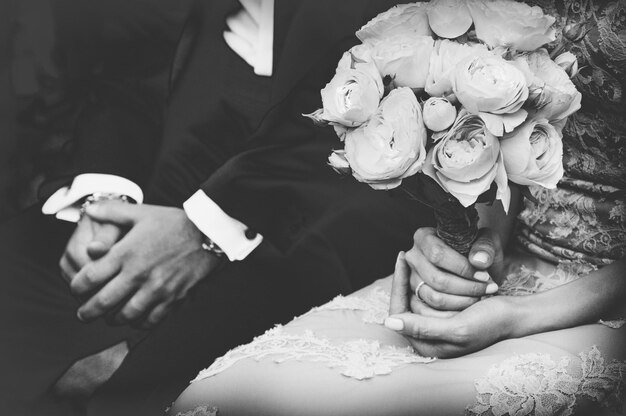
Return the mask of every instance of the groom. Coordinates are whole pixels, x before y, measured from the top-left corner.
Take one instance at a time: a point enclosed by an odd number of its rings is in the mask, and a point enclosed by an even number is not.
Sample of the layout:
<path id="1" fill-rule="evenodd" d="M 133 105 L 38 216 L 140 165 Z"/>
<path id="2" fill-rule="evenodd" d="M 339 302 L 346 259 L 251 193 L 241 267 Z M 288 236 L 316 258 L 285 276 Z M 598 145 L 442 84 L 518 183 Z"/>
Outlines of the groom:
<path id="1" fill-rule="evenodd" d="M 301 116 L 320 106 L 319 90 L 330 79 L 341 53 L 350 47 L 355 30 L 390 4 L 359 1 L 332 2 L 277 0 L 269 12 L 265 1 L 230 1 L 198 2 L 179 47 L 172 71 L 172 94 L 158 161 L 149 180 L 145 180 L 150 150 L 135 142 L 117 142 L 115 137 L 79 149 L 86 150 L 79 173 L 117 174 L 113 176 L 79 176 L 45 203 L 44 211 L 66 219 L 75 219 L 81 204 L 85 211 L 75 227 L 31 211 L 0 226 L 0 263 L 4 269 L 0 299 L 2 363 L 0 399 L 26 415 L 42 399 L 73 397 L 77 383 L 87 385 L 84 395 L 95 393 L 88 406 L 89 414 L 153 414 L 165 406 L 196 372 L 225 351 L 339 293 L 346 293 L 390 272 L 396 252 L 410 244 L 411 232 L 430 221 L 430 213 L 405 200 L 337 175 L 326 164 L 327 155 L 338 140 L 331 129 L 317 129 Z M 258 30 L 273 16 L 271 42 Z M 250 47 L 250 30 L 264 40 Z M 246 27 L 247 14 L 256 17 L 257 26 Z M 263 61 L 269 43 L 274 59 Z M 145 191 L 145 205 L 132 204 L 141 200 Z"/>

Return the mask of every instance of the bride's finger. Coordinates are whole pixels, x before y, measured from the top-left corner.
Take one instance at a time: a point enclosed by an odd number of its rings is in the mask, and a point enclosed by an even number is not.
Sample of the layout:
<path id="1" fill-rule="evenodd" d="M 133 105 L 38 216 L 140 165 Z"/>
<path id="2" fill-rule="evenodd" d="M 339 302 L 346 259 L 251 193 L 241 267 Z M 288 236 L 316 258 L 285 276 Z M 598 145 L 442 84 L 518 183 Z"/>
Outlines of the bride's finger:
<path id="1" fill-rule="evenodd" d="M 414 295 L 412 295 L 410 304 L 411 312 L 424 316 L 440 318 L 449 318 L 457 314 L 457 311 L 443 311 L 432 308 L 425 303 L 420 299 Z"/>
<path id="2" fill-rule="evenodd" d="M 464 341 L 463 337 L 464 335 L 460 329 L 456 318 L 439 318 L 423 316 L 407 312 L 400 314 L 392 315 L 385 320 L 384 325 L 389 328 L 396 331 L 419 340 L 447 341 L 454 343 Z"/>
<path id="3" fill-rule="evenodd" d="M 440 292 L 434 289 L 427 284 L 423 284 L 419 289 L 419 299 L 432 308 L 441 311 L 460 311 L 465 309 L 480 300 L 480 297 L 454 295 Z"/>
<path id="4" fill-rule="evenodd" d="M 410 305 L 411 288 L 410 287 L 410 269 L 405 260 L 405 252 L 400 252 L 397 259 L 394 272 L 392 279 L 392 284 L 390 300 L 390 314 L 395 314 L 409 311 Z"/>
<path id="5" fill-rule="evenodd" d="M 411 287 L 413 290 L 423 281 L 430 287 L 439 292 L 452 295 L 467 296 L 478 298 L 486 294 L 494 293 L 497 289 L 497 285 L 492 285 L 488 282 L 479 282 L 466 279 L 445 271 L 435 266 L 418 250 L 411 250 L 406 255 L 406 262 L 409 264 L 412 271 L 411 278 Z"/>
<path id="6" fill-rule="evenodd" d="M 475 279 L 474 275 L 476 271 L 467 258 L 460 254 L 449 246 L 436 235 L 436 231 L 432 228 L 422 228 L 417 231 L 414 236 L 414 249 L 407 253 L 407 259 L 411 259 L 411 252 L 416 251 L 421 252 L 429 264 L 433 265 L 452 274 L 471 280 Z"/>

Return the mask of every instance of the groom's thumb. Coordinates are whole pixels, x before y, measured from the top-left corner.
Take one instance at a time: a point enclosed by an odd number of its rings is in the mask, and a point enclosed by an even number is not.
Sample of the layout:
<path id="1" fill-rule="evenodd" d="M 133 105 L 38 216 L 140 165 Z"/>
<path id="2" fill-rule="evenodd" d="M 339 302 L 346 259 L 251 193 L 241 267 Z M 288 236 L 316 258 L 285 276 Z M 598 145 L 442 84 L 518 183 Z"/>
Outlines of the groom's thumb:
<path id="1" fill-rule="evenodd" d="M 85 210 L 85 213 L 94 220 L 101 222 L 108 222 L 123 226 L 131 226 L 138 220 L 139 214 L 139 208 L 137 205 L 126 203 L 119 201 L 103 201 L 89 205 Z"/>

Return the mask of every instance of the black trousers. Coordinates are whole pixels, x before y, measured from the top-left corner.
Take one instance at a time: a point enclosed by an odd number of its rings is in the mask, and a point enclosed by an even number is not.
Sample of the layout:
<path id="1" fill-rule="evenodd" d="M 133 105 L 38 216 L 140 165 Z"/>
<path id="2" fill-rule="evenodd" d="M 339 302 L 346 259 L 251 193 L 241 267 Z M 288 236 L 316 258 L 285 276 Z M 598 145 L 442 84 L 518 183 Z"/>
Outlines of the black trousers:
<path id="1" fill-rule="evenodd" d="M 229 349 L 252 339 L 277 323 L 285 322 L 340 293 L 347 293 L 391 272 L 396 251 L 410 247 L 412 231 L 433 221 L 423 206 L 399 204 L 386 193 L 357 187 L 357 191 L 345 196 L 349 204 L 359 208 L 360 215 L 347 215 L 343 221 L 319 221 L 306 232 L 288 253 L 281 253 L 264 243 L 244 261 L 227 264 L 201 282 L 179 306 L 155 329 L 146 331 L 124 326 L 112 326 L 101 320 L 87 324 L 80 322 L 75 315 L 80 302 L 72 296 L 67 285 L 60 276 L 58 262 L 74 226 L 40 214 L 38 206 L 0 225 L 0 407 L 3 413 L 15 415 L 69 415 L 73 414 L 106 415 L 159 415 L 196 374 Z M 75 361 L 116 344 L 126 339 L 132 347 L 123 364 L 108 382 L 98 390 L 85 408 L 77 408 L 75 403 L 61 401 L 51 393 L 50 387 Z M 344 203 L 342 209 L 349 213 L 351 208 Z"/>

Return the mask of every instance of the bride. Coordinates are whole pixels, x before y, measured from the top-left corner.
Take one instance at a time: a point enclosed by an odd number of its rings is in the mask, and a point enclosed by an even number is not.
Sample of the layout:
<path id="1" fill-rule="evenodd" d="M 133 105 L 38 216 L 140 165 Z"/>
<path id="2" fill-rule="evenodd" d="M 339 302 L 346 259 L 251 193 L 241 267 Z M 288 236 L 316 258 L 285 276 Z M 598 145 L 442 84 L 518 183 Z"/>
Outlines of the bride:
<path id="1" fill-rule="evenodd" d="M 625 156 L 626 128 L 622 90 L 626 83 L 626 5 L 623 1 L 607 2 L 543 1 L 536 1 L 546 13 L 557 16 L 558 44 L 563 45 L 577 57 L 581 68 L 572 79 L 583 94 L 582 110 L 571 116 L 563 132 L 565 175 L 555 190 L 530 187 L 534 201 L 524 199 L 505 218 L 496 207 L 480 207 L 482 233 L 466 260 L 448 247 L 429 229 L 418 229 L 412 249 L 399 255 L 394 274 L 349 296 L 340 297 L 227 353 L 200 374 L 173 404 L 169 415 L 435 415 L 585 415 L 618 414 L 625 411 L 626 385 L 626 256 Z M 496 295 L 478 299 L 468 292 L 468 278 L 482 278 L 486 269 L 498 286 Z"/>

